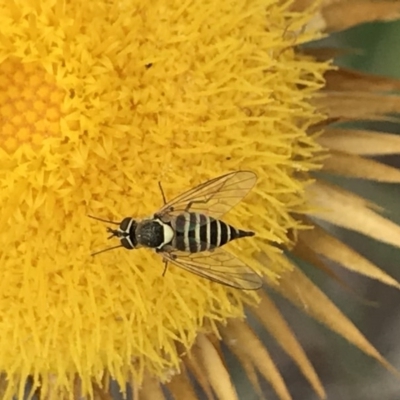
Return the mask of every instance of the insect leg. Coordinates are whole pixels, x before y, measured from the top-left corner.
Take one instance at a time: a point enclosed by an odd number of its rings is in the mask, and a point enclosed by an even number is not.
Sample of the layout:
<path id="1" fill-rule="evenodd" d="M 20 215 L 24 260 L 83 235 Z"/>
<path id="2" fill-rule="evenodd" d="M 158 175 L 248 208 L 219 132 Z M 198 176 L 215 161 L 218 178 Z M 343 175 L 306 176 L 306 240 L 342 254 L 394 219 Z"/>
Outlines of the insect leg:
<path id="1" fill-rule="evenodd" d="M 157 254 L 168 253 L 173 249 L 169 247 L 171 246 L 164 246 L 163 249 L 157 249 L 155 250 Z M 169 261 L 169 260 L 164 257 L 163 256 L 164 264 L 164 269 L 162 275 L 164 277 L 167 270 L 168 265 Z"/>
<path id="2" fill-rule="evenodd" d="M 164 277 L 167 270 L 168 265 L 168 261 L 166 260 L 164 260 L 164 269 L 162 275 L 162 277 Z"/>

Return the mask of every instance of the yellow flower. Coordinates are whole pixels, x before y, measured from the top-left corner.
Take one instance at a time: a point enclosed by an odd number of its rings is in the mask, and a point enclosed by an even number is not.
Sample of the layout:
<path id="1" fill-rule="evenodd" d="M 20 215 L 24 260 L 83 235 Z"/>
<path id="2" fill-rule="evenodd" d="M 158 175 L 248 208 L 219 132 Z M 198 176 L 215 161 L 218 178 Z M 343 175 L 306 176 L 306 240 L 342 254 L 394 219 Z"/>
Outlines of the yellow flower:
<path id="1" fill-rule="evenodd" d="M 256 236 L 229 245 L 229 250 L 266 278 L 267 283 L 376 359 L 386 362 L 351 324 L 280 250 L 289 249 L 320 267 L 320 254 L 388 284 L 398 284 L 336 239 L 312 223 L 306 216 L 313 214 L 339 225 L 356 229 L 377 239 L 390 241 L 390 233 L 399 231 L 370 210 L 368 202 L 322 181 L 314 182 L 310 173 L 319 169 L 381 180 L 390 175 L 398 182 L 397 172 L 347 152 L 357 152 L 358 143 L 376 139 L 376 134 L 325 128 L 331 120 L 350 120 L 392 112 L 395 106 L 383 97 L 346 86 L 353 78 L 332 70 L 330 61 L 320 61 L 315 54 L 296 51 L 295 46 L 320 37 L 323 30 L 339 28 L 328 18 L 340 12 L 332 5 L 307 9 L 301 1 L 294 6 L 281 0 L 179 1 L 104 1 L 1 0 L 0 5 L 0 164 L 1 200 L 0 361 L 2 398 L 22 397 L 27 379 L 43 398 L 104 396 L 111 376 L 123 389 L 127 382 L 151 399 L 158 395 L 158 382 L 167 382 L 176 399 L 188 398 L 192 390 L 185 371 L 190 370 L 207 394 L 213 389 L 219 398 L 236 398 L 219 351 L 218 339 L 222 339 L 242 363 L 255 388 L 259 388 L 255 370 L 269 380 L 280 398 L 289 399 L 289 394 L 268 353 L 243 319 L 247 305 L 292 357 L 321 398 L 325 394 L 312 366 L 266 292 L 248 292 L 227 288 L 170 266 L 164 278 L 162 258 L 145 248 L 131 252 L 119 249 L 90 257 L 91 252 L 107 247 L 104 225 L 88 218 L 88 214 L 118 222 L 125 216 L 139 217 L 152 214 L 163 204 L 157 181 L 162 183 L 168 199 L 204 181 L 233 170 L 248 169 L 259 175 L 256 188 L 226 219 L 234 225 L 256 231 Z M 334 88 L 324 88 L 326 75 Z M 353 24 L 350 11 L 343 23 Z"/>

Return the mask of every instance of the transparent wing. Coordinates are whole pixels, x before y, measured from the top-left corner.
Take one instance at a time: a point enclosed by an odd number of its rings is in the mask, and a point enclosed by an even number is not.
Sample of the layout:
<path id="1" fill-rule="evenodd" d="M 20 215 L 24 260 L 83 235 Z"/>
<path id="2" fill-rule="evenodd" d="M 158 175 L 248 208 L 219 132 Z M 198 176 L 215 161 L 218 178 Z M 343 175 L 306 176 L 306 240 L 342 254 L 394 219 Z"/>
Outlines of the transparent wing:
<path id="1" fill-rule="evenodd" d="M 221 284 L 235 288 L 247 290 L 254 290 L 259 289 L 262 285 L 262 280 L 256 273 L 245 264 L 234 256 L 218 247 L 213 252 L 187 253 L 181 252 L 161 253 L 164 259 L 182 268 L 199 276 Z"/>
<path id="2" fill-rule="evenodd" d="M 169 202 L 160 209 L 156 214 L 162 214 L 177 215 L 183 212 L 195 212 L 205 214 L 214 218 L 218 219 L 243 199 L 253 187 L 256 183 L 257 177 L 252 171 L 237 171 L 216 178 L 208 181 L 186 192 Z"/>

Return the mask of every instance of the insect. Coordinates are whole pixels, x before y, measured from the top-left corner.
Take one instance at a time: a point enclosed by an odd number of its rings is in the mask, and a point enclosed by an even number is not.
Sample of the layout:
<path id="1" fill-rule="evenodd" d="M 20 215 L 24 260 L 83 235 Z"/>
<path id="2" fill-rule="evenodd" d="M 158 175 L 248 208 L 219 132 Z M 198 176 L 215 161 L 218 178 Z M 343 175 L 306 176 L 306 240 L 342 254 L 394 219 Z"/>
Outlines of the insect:
<path id="1" fill-rule="evenodd" d="M 153 249 L 163 257 L 165 265 L 164 274 L 169 262 L 199 276 L 221 284 L 236 288 L 248 290 L 257 289 L 262 286 L 261 278 L 249 267 L 237 258 L 224 250 L 222 246 L 233 240 L 254 235 L 254 232 L 242 230 L 223 222 L 220 218 L 245 197 L 255 184 L 257 179 L 256 175 L 250 171 L 235 171 L 208 181 L 182 194 L 171 201 L 167 202 L 160 182 L 159 185 L 164 202 L 164 206 L 150 217 L 140 220 L 129 217 L 125 218 L 119 223 L 91 216 L 91 218 L 104 222 L 118 225 L 118 229 L 106 228 L 111 235 L 109 238 L 116 237 L 120 239 L 120 244 L 97 252 L 93 255 L 121 247 L 131 250 L 145 247 Z"/>

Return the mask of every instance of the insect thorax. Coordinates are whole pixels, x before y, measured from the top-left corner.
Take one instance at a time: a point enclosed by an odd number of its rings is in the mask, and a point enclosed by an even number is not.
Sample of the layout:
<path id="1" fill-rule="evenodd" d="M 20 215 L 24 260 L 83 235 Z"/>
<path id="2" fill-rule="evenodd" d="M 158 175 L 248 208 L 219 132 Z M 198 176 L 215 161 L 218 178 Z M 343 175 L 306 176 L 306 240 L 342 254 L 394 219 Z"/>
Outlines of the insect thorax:
<path id="1" fill-rule="evenodd" d="M 152 248 L 160 248 L 167 244 L 171 241 L 173 236 L 173 232 L 169 224 L 164 223 L 158 219 L 151 219 L 142 221 L 138 226 L 136 233 L 136 237 L 140 245 Z"/>

